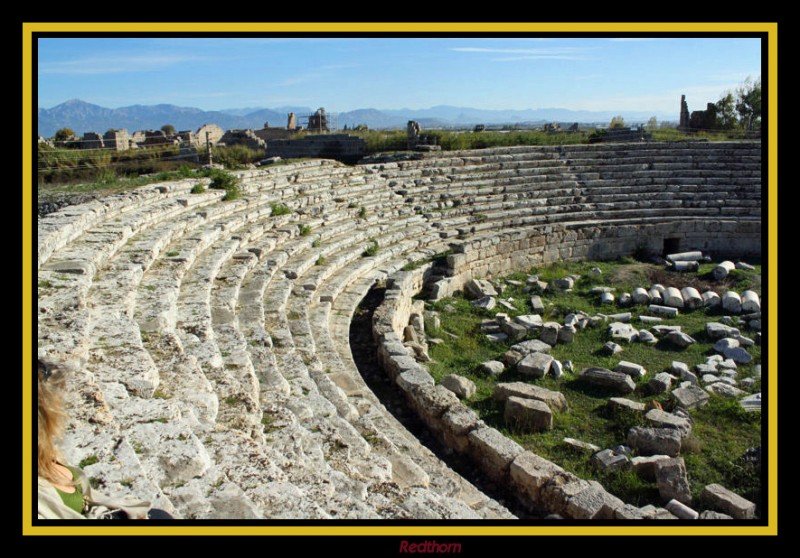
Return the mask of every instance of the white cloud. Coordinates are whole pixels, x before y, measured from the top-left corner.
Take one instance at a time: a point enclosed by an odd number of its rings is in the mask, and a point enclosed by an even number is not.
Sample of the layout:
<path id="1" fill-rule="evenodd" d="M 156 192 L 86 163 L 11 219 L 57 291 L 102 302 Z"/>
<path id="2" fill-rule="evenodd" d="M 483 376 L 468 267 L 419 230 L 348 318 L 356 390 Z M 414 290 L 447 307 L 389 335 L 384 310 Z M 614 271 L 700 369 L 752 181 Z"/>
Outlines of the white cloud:
<path id="1" fill-rule="evenodd" d="M 94 56 L 64 61 L 40 63 L 38 67 L 39 74 L 65 74 L 70 75 L 111 74 L 121 73 L 144 72 L 159 70 L 186 62 L 209 61 L 214 58 L 185 55 L 153 54 L 144 54 L 142 55 Z"/>

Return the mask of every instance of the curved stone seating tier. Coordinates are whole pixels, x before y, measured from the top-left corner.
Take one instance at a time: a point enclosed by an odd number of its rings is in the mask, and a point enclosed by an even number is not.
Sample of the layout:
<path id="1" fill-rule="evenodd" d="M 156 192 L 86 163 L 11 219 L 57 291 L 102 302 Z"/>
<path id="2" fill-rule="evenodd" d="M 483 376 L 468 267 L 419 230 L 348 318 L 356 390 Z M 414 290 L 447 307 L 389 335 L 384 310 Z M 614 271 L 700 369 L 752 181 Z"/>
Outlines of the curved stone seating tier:
<path id="1" fill-rule="evenodd" d="M 73 414 L 65 446 L 71 462 L 97 456 L 88 471 L 107 491 L 149 498 L 183 518 L 507 518 L 510 512 L 450 470 L 390 415 L 360 377 L 349 346 L 350 322 L 361 300 L 373 285 L 413 262 L 425 274 L 432 256 L 449 250 L 447 276 L 434 279 L 433 296 L 443 296 L 461 288 L 467 279 L 562 259 L 607 258 L 628 254 L 643 246 L 659 251 L 664 238 L 680 238 L 682 244 L 713 252 L 733 246 L 743 254 L 760 253 L 760 148 L 757 143 L 667 144 L 518 147 L 425 155 L 417 160 L 349 167 L 333 161 L 313 160 L 238 172 L 242 193 L 239 200 L 222 202 L 223 191 L 189 192 L 200 179 L 158 184 L 67 208 L 38 220 L 38 341 L 41 349 L 82 363 L 69 385 Z M 365 258 L 364 252 L 370 242 L 378 242 L 377 254 Z M 272 215 L 278 204 L 287 205 L 288 214 Z"/>

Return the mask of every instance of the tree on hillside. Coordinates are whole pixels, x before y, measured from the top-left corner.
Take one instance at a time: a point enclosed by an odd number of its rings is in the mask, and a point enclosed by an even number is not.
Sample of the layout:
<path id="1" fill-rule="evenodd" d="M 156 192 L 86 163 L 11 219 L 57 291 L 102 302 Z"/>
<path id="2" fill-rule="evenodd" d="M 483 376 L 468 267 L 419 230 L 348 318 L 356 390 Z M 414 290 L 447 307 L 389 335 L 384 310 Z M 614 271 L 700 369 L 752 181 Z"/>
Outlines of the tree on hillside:
<path id="1" fill-rule="evenodd" d="M 730 93 L 726 93 L 716 104 L 716 126 L 714 127 L 729 130 L 737 127 L 737 120 L 734 96 Z"/>
<path id="2" fill-rule="evenodd" d="M 761 126 L 761 77 L 759 76 L 754 82 L 748 77 L 743 86 L 737 89 L 736 96 L 736 111 L 739 115 L 739 119 L 740 125 L 749 131 Z"/>
<path id="3" fill-rule="evenodd" d="M 652 116 L 648 121 L 646 125 L 647 130 L 652 131 L 657 129 L 658 128 L 658 124 L 656 116 Z"/>
<path id="4" fill-rule="evenodd" d="M 625 123 L 624 118 L 620 115 L 613 117 L 610 123 L 609 128 L 613 129 L 618 128 L 623 128 L 625 127 Z"/>
<path id="5" fill-rule="evenodd" d="M 58 142 L 62 142 L 67 141 L 75 136 L 75 132 L 70 128 L 66 127 L 60 129 L 55 132 L 54 140 Z"/>
<path id="6" fill-rule="evenodd" d="M 175 135 L 176 131 L 175 127 L 171 124 L 164 124 L 160 129 L 168 136 L 170 136 Z"/>

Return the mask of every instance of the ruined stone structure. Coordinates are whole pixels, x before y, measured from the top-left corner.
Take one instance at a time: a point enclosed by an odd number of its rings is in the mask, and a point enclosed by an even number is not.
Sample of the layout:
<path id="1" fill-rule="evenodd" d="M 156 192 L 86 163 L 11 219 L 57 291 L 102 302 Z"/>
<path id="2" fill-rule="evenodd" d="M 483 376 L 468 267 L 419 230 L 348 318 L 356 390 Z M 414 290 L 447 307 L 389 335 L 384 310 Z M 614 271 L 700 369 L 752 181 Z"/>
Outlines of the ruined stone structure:
<path id="1" fill-rule="evenodd" d="M 195 138 L 196 144 L 200 147 L 205 147 L 207 139 L 212 146 L 217 144 L 221 139 L 225 132 L 219 126 L 212 124 L 203 124 L 195 133 Z"/>
<path id="2" fill-rule="evenodd" d="M 627 128 L 610 128 L 606 130 L 604 134 L 590 140 L 594 142 L 633 142 L 650 141 L 652 138 L 652 133 L 648 132 L 643 127 L 635 128 L 625 127 Z"/>
<path id="3" fill-rule="evenodd" d="M 435 435 L 536 506 L 568 518 L 643 517 L 643 510 L 621 503 L 596 483 L 581 481 L 482 425 L 451 393 L 427 378 L 403 345 L 390 342 L 418 304 L 410 295 L 427 284 L 431 296 L 446 296 L 472 279 L 560 260 L 616 258 L 642 248 L 661 253 L 667 239 L 675 249 L 694 248 L 715 254 L 761 254 L 761 148 L 758 142 L 643 143 L 502 148 L 423 155 L 417 160 L 350 167 L 324 159 L 238 172 L 243 196 L 222 203 L 223 190 L 189 193 L 200 178 L 160 183 L 66 208 L 37 221 L 38 349 L 55 358 L 75 359 L 81 365 L 70 379 L 71 422 L 64 443 L 67 463 L 97 458 L 85 471 L 113 494 L 134 494 L 183 518 L 356 519 L 511 519 L 508 509 L 453 472 L 391 416 L 358 373 L 349 344 L 351 318 L 361 300 L 377 281 L 388 281 L 386 312 L 377 314 L 383 362 Z M 393 275 L 410 262 L 418 262 L 450 249 L 446 274 L 425 263 L 412 273 Z M 365 247 L 375 241 L 380 250 L 365 258 Z M 290 213 L 272 215 L 279 203 Z M 661 509 L 654 517 L 673 517 Z"/>
<path id="4" fill-rule="evenodd" d="M 439 150 L 439 146 L 436 143 L 436 137 L 431 135 L 422 133 L 422 129 L 418 122 L 414 121 L 408 121 L 407 126 L 407 147 L 409 150 L 428 151 Z"/>
<path id="5" fill-rule="evenodd" d="M 681 95 L 681 104 L 679 120 L 679 125 L 678 129 L 684 131 L 689 129 L 690 117 L 687 103 L 685 99 L 685 95 Z"/>
<path id="6" fill-rule="evenodd" d="M 710 130 L 716 128 L 716 115 L 717 111 L 715 103 L 707 103 L 707 109 L 704 111 L 692 111 L 689 121 L 689 130 Z"/>
<path id="7" fill-rule="evenodd" d="M 220 139 L 218 143 L 222 145 L 230 146 L 235 145 L 243 145 L 253 150 L 265 152 L 267 144 L 264 140 L 260 138 L 251 130 L 227 130 Z"/>
<path id="8" fill-rule="evenodd" d="M 163 130 L 148 130 L 144 132 L 144 141 L 139 143 L 140 146 L 145 147 L 152 146 L 175 145 L 179 144 L 181 140 L 168 136 Z"/>
<path id="9" fill-rule="evenodd" d="M 350 164 L 354 164 L 366 155 L 366 142 L 361 138 L 344 134 L 326 134 L 324 135 L 314 135 L 306 136 L 300 139 L 272 140 L 267 144 L 267 155 L 271 157 L 292 158 L 320 158 L 333 159 Z"/>
<path id="10" fill-rule="evenodd" d="M 309 116 L 308 123 L 308 130 L 311 131 L 323 132 L 328 131 L 328 117 L 324 108 L 319 108 L 314 114 Z"/>
<path id="11" fill-rule="evenodd" d="M 81 149 L 102 149 L 106 146 L 104 146 L 103 136 L 97 133 L 93 132 L 85 132 L 81 140 Z"/>
<path id="12" fill-rule="evenodd" d="M 122 151 L 130 149 L 130 137 L 128 131 L 125 129 L 110 129 L 104 134 L 103 139 L 105 147 L 109 149 L 113 149 L 118 151 Z"/>
<path id="13" fill-rule="evenodd" d="M 297 128 L 295 113 L 291 112 L 287 114 L 287 130 L 293 131 Z"/>

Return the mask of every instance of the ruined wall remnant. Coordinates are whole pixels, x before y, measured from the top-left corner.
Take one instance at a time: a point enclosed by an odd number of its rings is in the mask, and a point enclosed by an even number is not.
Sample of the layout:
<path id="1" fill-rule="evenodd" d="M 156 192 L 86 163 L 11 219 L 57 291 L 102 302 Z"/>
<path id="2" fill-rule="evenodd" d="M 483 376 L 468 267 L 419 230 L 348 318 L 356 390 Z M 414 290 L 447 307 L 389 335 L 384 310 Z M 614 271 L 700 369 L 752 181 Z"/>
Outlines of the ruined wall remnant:
<path id="1" fill-rule="evenodd" d="M 308 129 L 312 131 L 328 131 L 328 117 L 326 112 L 324 108 L 319 108 L 313 115 L 309 116 L 308 125 Z"/>
<path id="2" fill-rule="evenodd" d="M 289 114 L 288 112 L 287 126 L 287 130 L 288 130 L 292 131 L 296 129 L 296 117 L 294 112 L 290 112 Z"/>
<path id="3" fill-rule="evenodd" d="M 312 135 L 297 139 L 279 139 L 270 141 L 267 147 L 267 155 L 271 157 L 292 158 L 317 158 L 334 159 L 351 165 L 366 155 L 366 142 L 361 138 L 344 134 L 333 134 L 331 135 Z"/>
<path id="4" fill-rule="evenodd" d="M 127 129 L 109 129 L 103 136 L 104 143 L 106 148 L 121 151 L 126 150 L 130 148 L 130 137 Z"/>
<path id="5" fill-rule="evenodd" d="M 228 146 L 237 145 L 243 145 L 251 149 L 258 151 L 266 152 L 267 145 L 265 141 L 257 136 L 252 130 L 227 130 L 218 143 Z"/>
<path id="6" fill-rule="evenodd" d="M 410 150 L 422 150 L 427 151 L 438 150 L 441 148 L 437 144 L 437 138 L 433 135 L 421 133 L 421 127 L 417 121 L 408 121 L 407 126 L 407 148 Z"/>
<path id="7" fill-rule="evenodd" d="M 714 103 L 708 103 L 706 111 L 692 111 L 688 127 L 692 130 L 708 130 L 716 127 L 716 114 L 717 110 Z"/>
<path id="8" fill-rule="evenodd" d="M 690 117 L 687 103 L 685 99 L 685 95 L 681 95 L 681 106 L 679 120 L 679 130 L 688 130 L 690 123 Z"/>
<path id="9" fill-rule="evenodd" d="M 83 136 L 81 142 L 81 148 L 86 149 L 103 149 L 104 147 L 103 137 L 99 134 L 94 132 L 86 132 Z"/>
<path id="10" fill-rule="evenodd" d="M 220 127 L 214 124 L 205 124 L 196 130 L 195 135 L 195 141 L 197 146 L 206 146 L 207 137 L 212 146 L 217 144 L 225 133 Z"/>

